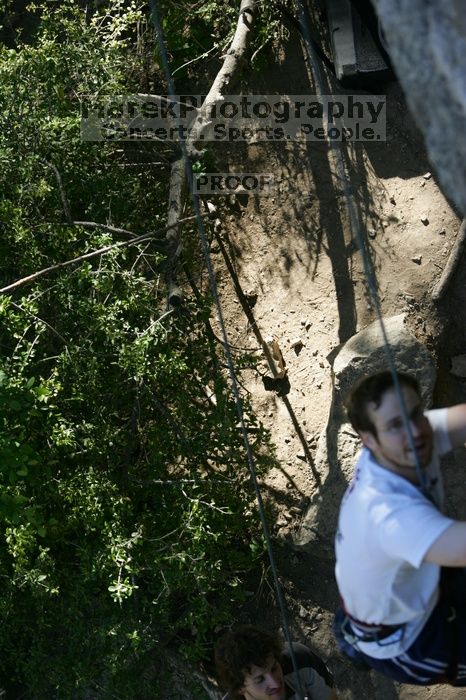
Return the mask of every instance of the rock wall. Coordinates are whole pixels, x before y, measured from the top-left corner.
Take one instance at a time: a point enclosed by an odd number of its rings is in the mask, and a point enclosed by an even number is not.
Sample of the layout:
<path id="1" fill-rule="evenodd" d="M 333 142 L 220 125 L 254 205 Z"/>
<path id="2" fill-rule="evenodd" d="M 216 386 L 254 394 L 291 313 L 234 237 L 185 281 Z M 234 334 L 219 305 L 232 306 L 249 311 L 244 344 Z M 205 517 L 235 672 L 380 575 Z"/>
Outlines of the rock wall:
<path id="1" fill-rule="evenodd" d="M 466 215 L 466 14 L 464 0 L 372 0 L 382 25 L 395 70 L 405 93 L 408 105 L 424 136 L 428 154 L 446 196 Z"/>

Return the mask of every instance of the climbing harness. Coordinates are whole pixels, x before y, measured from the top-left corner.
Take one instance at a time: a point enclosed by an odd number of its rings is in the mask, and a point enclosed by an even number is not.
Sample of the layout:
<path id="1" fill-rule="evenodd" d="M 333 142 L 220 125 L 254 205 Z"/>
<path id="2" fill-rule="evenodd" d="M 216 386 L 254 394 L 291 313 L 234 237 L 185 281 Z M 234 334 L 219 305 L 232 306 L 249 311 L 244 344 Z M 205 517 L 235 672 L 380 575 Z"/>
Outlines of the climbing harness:
<path id="1" fill-rule="evenodd" d="M 405 624 L 396 625 L 372 624 L 359 621 L 344 610 L 344 617 L 341 626 L 341 631 L 343 636 L 348 643 L 354 646 L 361 642 L 375 642 L 382 646 L 396 642 L 400 642 L 404 637 Z M 390 641 L 383 641 L 388 639 Z"/>

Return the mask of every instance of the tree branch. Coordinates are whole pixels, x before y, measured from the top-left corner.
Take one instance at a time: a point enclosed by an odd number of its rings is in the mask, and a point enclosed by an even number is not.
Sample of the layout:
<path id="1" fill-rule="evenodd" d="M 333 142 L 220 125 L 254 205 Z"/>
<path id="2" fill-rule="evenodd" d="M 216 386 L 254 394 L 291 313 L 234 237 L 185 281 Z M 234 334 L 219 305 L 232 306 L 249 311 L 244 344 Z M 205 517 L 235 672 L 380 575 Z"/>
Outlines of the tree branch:
<path id="1" fill-rule="evenodd" d="M 227 52 L 222 66 L 215 79 L 197 116 L 190 125 L 199 140 L 200 130 L 205 129 L 210 122 L 207 116 L 212 106 L 223 99 L 226 91 L 231 86 L 239 71 L 244 61 L 244 57 L 249 41 L 254 15 L 256 10 L 257 0 L 242 0 L 239 11 L 237 25 L 232 42 Z M 171 223 L 175 219 L 179 221 L 179 216 L 182 209 L 182 205 L 186 173 L 183 159 L 181 155 L 172 165 L 170 180 L 170 188 L 167 221 Z M 177 288 L 176 277 L 176 262 L 182 250 L 181 241 L 181 229 L 175 226 L 168 237 L 171 249 L 171 254 L 168 261 L 167 278 L 167 283 L 169 291 L 169 302 L 171 306 L 181 303 L 181 291 Z M 196 150 L 196 144 L 192 138 L 188 138 L 186 145 L 188 155 L 192 156 Z"/>
<path id="2" fill-rule="evenodd" d="M 170 229 L 179 224 L 195 220 L 196 216 L 190 216 L 150 233 L 143 234 L 128 241 L 122 241 L 79 256 L 73 259 L 50 266 L 16 281 L 0 289 L 0 294 L 3 294 L 35 280 L 43 276 L 52 272 L 100 255 L 104 255 L 114 249 L 134 245 L 153 238 L 158 234 L 165 233 Z M 86 222 L 90 224 L 94 222 Z M 99 224 L 94 225 L 99 226 Z"/>
<path id="3" fill-rule="evenodd" d="M 88 221 L 71 221 L 70 223 L 76 226 L 80 226 L 84 228 L 96 228 L 121 235 L 125 235 L 134 238 L 138 235 L 126 229 L 116 227 L 109 225 L 96 222 Z"/>
<path id="4" fill-rule="evenodd" d="M 245 54 L 248 47 L 254 18 L 257 8 L 257 0 L 242 0 L 239 12 L 236 30 L 231 44 L 225 56 L 224 62 L 211 87 L 201 108 L 198 116 L 195 121 L 196 126 L 195 133 L 206 128 L 210 122 L 207 116 L 213 105 L 223 100 L 226 90 L 231 87 L 237 77 L 239 72 L 245 61 Z"/>
<path id="5" fill-rule="evenodd" d="M 167 217 L 167 221 L 171 226 L 166 236 L 168 247 L 168 256 L 166 276 L 166 282 L 168 289 L 169 304 L 172 306 L 178 305 L 182 302 L 181 292 L 178 288 L 176 277 L 176 264 L 182 250 L 181 237 L 181 228 L 179 225 L 183 196 L 185 180 L 185 164 L 182 156 L 180 156 L 172 164 L 170 179 L 169 201 Z"/>

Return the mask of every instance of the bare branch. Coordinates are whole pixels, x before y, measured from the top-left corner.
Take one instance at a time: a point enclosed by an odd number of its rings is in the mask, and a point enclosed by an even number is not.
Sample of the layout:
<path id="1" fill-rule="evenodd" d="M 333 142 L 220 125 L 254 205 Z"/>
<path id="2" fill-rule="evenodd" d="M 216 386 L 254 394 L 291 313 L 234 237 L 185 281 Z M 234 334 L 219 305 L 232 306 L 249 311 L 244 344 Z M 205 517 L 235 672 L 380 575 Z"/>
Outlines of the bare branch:
<path id="1" fill-rule="evenodd" d="M 219 483 L 224 484 L 225 482 L 230 483 L 235 483 L 233 479 L 222 478 L 212 479 L 207 479 L 204 477 L 196 479 L 166 479 L 140 480 L 130 477 L 130 480 L 136 483 L 143 485 L 149 485 L 153 484 L 162 485 L 175 485 L 177 486 L 185 484 L 199 484 L 204 485 L 207 483 Z"/>
<path id="2" fill-rule="evenodd" d="M 218 48 L 218 44 L 215 44 L 212 48 L 198 56 L 185 63 L 174 70 L 172 74 L 173 76 L 179 71 L 191 64 L 199 60 L 206 58 L 207 56 Z"/>
<path id="3" fill-rule="evenodd" d="M 122 241 L 82 255 L 70 260 L 50 266 L 16 281 L 0 289 L 0 294 L 3 294 L 35 280 L 52 272 L 100 255 L 103 255 L 115 249 L 137 244 L 151 239 L 160 234 L 165 233 L 170 229 L 177 226 L 181 223 L 185 223 L 195 220 L 196 216 L 190 216 L 170 225 L 153 232 L 140 235 L 128 241 Z"/>
<path id="4" fill-rule="evenodd" d="M 73 221 L 73 224 L 77 226 L 81 226 L 85 228 L 100 228 L 109 232 L 131 236 L 135 239 L 139 235 L 126 229 L 120 228 L 97 222 L 87 221 Z M 154 236 L 167 232 L 173 227 L 186 223 L 193 222 L 196 220 L 196 215 L 191 215 L 193 216 L 186 217 L 173 222 L 168 222 L 167 226 L 163 228 L 148 232 L 148 233 L 142 235 Z M 208 216 L 211 216 L 210 212 Z"/>
<path id="5" fill-rule="evenodd" d="M 150 324 L 144 331 L 142 331 L 138 337 L 142 337 L 150 332 L 153 327 L 157 324 L 159 323 L 166 317 L 173 313 L 174 309 L 170 309 L 165 312 L 162 315 L 152 322 Z"/>
<path id="6" fill-rule="evenodd" d="M 80 226 L 84 228 L 95 228 L 104 230 L 116 234 L 129 236 L 133 238 L 137 238 L 137 234 L 125 229 L 112 226 L 96 222 L 86 221 L 73 221 L 69 222 L 76 226 Z"/>

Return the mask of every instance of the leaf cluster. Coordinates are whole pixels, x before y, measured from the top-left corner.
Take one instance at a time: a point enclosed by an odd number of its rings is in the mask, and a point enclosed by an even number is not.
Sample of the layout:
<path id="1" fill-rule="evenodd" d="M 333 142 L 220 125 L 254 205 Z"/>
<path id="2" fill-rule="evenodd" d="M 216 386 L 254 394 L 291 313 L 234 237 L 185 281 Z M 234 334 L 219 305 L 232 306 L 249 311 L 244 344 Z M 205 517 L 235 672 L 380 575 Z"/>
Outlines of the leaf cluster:
<path id="1" fill-rule="evenodd" d="M 0 678 L 20 683 L 27 698 L 156 697 L 157 672 L 165 649 L 175 644 L 194 662 L 204 657 L 214 626 L 226 621 L 243 597 L 243 579 L 260 562 L 259 531 L 234 402 L 222 365 L 222 357 L 209 325 L 210 299 L 199 294 L 188 297 L 181 311 L 165 316 L 164 255 L 151 242 L 120 248 L 42 279 L 0 298 L 0 568 L 3 577 L 0 598 Z M 80 110 L 85 96 L 127 94 L 137 87 L 140 74 L 138 29 L 146 20 L 142 8 L 119 0 L 101 5 L 93 12 L 71 2 L 49 3 L 31 9 L 39 18 L 34 36 L 12 48 L 0 48 L 0 100 L 5 107 L 0 135 L 0 185 L 4 194 L 0 207 L 0 284 L 115 242 L 115 234 L 101 228 L 84 228 L 67 219 L 101 222 L 140 233 L 158 228 L 167 199 L 167 177 L 164 168 L 146 161 L 155 152 L 150 144 L 136 152 L 118 144 L 84 142 L 80 137 Z M 269 437 L 246 404 L 253 430 L 252 446 L 261 470 Z M 199 4 L 198 11 L 215 29 L 213 2 L 211 15 Z"/>

